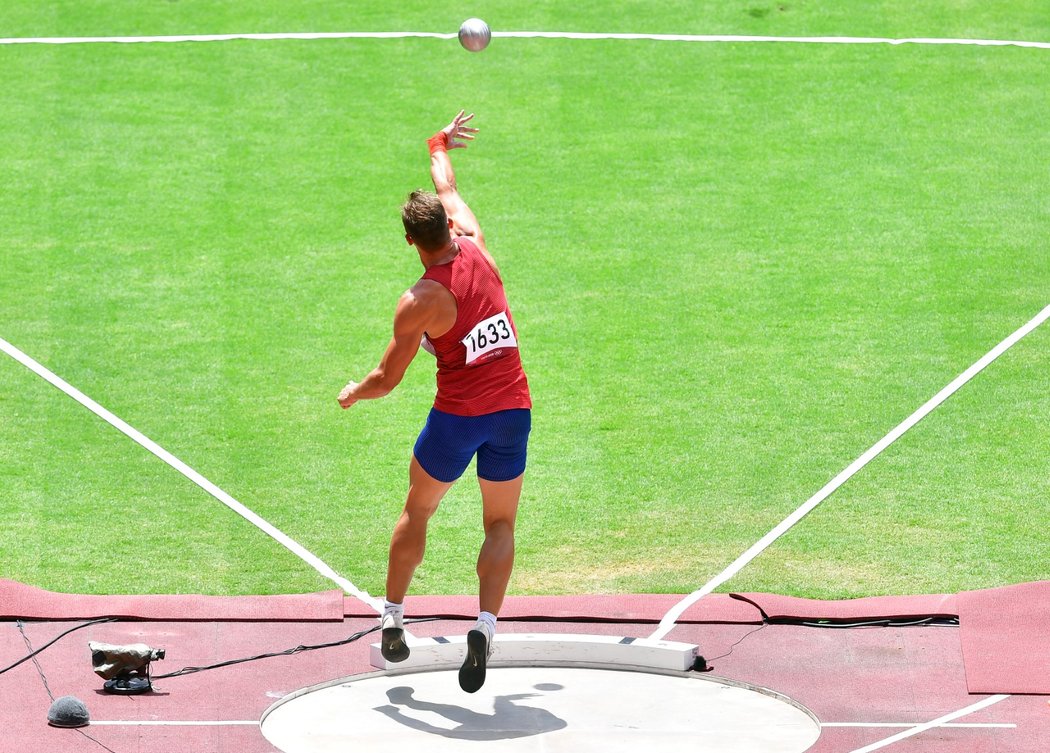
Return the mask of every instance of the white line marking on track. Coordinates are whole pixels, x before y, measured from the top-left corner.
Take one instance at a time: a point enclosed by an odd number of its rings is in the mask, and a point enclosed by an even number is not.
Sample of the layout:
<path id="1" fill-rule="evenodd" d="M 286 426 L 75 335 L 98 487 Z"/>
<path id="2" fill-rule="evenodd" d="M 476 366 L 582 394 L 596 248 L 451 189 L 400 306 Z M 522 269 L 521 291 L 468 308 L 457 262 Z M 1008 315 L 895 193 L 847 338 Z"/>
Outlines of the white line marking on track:
<path id="1" fill-rule="evenodd" d="M 0 338 L 0 349 L 17 361 L 44 379 L 195 483 L 221 502 L 253 524 L 345 591 L 374 609 L 378 614 L 382 614 L 383 606 L 381 602 L 353 585 L 350 581 L 341 576 L 315 555 L 166 450 L 118 417 L 78 390 L 14 346 Z"/>
<path id="2" fill-rule="evenodd" d="M 736 574 L 874 458 L 953 394 L 998 357 L 1050 317 L 1050 306 L 1046 306 L 1040 313 L 997 345 L 886 435 L 739 557 L 730 565 L 701 588 L 684 598 L 667 612 L 650 638 L 661 639 L 673 629 L 676 622 L 688 608 Z"/>
<path id="3" fill-rule="evenodd" d="M 260 721 L 244 720 L 217 721 L 203 720 L 161 720 L 139 721 L 105 720 L 105 721 L 92 720 L 91 725 L 122 726 L 258 726 Z M 919 725 L 915 723 L 889 723 L 846 722 L 842 723 L 821 723 L 821 727 L 838 728 L 912 728 Z M 944 723 L 937 727 L 963 729 L 1016 728 L 1017 724 L 1001 723 Z"/>
<path id="4" fill-rule="evenodd" d="M 493 31 L 492 36 L 498 38 L 537 38 L 583 40 L 638 40 L 664 42 L 712 43 L 867 44 L 908 45 L 949 45 L 1034 48 L 1050 49 L 1050 42 L 1006 40 L 935 38 L 882 38 L 841 36 L 825 37 L 788 37 L 741 35 L 708 35 L 535 31 Z M 62 45 L 71 44 L 214 42 L 237 40 L 271 41 L 279 40 L 367 39 L 430 38 L 448 40 L 458 37 L 455 33 L 395 31 L 391 32 L 242 33 L 187 35 L 69 37 L 28 37 L 0 38 L 0 45 L 31 44 Z"/>
<path id="5" fill-rule="evenodd" d="M 1001 694 L 988 697 L 977 703 L 957 711 L 950 713 L 926 723 L 918 725 L 892 736 L 855 750 L 851 753 L 870 753 L 931 729 L 944 726 L 948 722 L 983 709 L 1000 702 L 1011 696 Z"/>
<path id="6" fill-rule="evenodd" d="M 150 721 L 122 721 L 116 720 L 104 721 L 90 720 L 91 726 L 97 726 L 101 725 L 106 726 L 258 726 L 261 722 L 248 720 L 216 721 L 162 721 L 158 720 Z"/>
<path id="7" fill-rule="evenodd" d="M 903 728 L 910 729 L 916 727 L 918 723 L 859 722 L 846 722 L 838 723 L 822 722 L 820 727 L 837 728 Z M 1013 723 L 947 723 L 936 725 L 940 728 L 979 729 L 1016 729 L 1017 725 Z"/>

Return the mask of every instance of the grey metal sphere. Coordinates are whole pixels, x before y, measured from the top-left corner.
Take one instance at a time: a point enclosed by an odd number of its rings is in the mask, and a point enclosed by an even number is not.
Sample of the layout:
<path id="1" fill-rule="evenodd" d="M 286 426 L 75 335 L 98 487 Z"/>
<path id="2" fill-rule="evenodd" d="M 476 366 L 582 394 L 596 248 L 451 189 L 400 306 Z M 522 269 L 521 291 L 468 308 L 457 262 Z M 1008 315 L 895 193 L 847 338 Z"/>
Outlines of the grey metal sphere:
<path id="1" fill-rule="evenodd" d="M 484 49 L 489 44 L 491 37 L 491 32 L 489 27 L 483 20 L 476 18 L 470 18 L 463 22 L 458 33 L 459 40 L 463 47 L 472 52 L 478 52 Z"/>
<path id="2" fill-rule="evenodd" d="M 80 727 L 89 724 L 89 713 L 85 704 L 74 696 L 64 696 L 54 700 L 50 707 L 48 714 L 48 723 L 57 727 Z"/>

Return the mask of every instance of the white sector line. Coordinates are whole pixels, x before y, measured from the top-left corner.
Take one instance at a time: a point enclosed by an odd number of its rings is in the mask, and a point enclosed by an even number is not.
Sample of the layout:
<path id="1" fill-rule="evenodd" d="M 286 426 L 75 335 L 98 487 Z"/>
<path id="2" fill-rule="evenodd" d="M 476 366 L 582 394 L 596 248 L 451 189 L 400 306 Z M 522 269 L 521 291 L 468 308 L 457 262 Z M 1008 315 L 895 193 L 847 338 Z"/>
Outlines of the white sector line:
<path id="1" fill-rule="evenodd" d="M 341 576 L 314 554 L 228 494 L 202 475 L 153 441 L 8 342 L 0 337 L 0 349 L 17 361 L 47 381 L 179 472 L 231 509 L 253 524 L 345 591 L 374 609 L 380 615 L 383 610 L 383 603 L 354 586 L 350 581 Z"/>
<path id="2" fill-rule="evenodd" d="M 773 529 L 741 555 L 730 565 L 701 588 L 684 598 L 667 612 L 650 638 L 661 639 L 673 629 L 677 621 L 688 608 L 736 574 L 874 458 L 953 394 L 994 360 L 1050 317 L 1050 306 L 1046 306 L 1040 313 L 997 345 L 881 439 Z"/>

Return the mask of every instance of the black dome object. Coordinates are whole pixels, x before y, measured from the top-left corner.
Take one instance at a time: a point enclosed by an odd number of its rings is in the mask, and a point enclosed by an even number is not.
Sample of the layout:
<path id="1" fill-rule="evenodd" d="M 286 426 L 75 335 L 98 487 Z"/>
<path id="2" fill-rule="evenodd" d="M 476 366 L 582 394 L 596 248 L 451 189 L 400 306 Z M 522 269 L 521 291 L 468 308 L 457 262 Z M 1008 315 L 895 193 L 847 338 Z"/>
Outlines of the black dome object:
<path id="1" fill-rule="evenodd" d="M 48 723 L 53 726 L 66 728 L 81 727 L 89 724 L 89 713 L 85 704 L 74 696 L 63 696 L 53 701 L 48 713 Z"/>

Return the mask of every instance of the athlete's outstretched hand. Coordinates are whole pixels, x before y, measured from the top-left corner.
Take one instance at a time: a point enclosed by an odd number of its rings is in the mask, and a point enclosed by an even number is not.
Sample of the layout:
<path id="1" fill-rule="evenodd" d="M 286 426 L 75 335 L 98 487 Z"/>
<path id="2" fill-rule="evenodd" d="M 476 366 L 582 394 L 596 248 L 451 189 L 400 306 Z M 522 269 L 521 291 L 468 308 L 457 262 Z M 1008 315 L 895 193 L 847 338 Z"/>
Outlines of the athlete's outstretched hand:
<path id="1" fill-rule="evenodd" d="M 464 141 L 469 141 L 474 139 L 474 134 L 478 133 L 479 129 L 465 125 L 468 122 L 474 117 L 474 113 L 466 114 L 462 109 L 455 117 L 449 125 L 441 130 L 447 134 L 447 149 L 460 148 L 464 148 L 468 145 Z"/>

